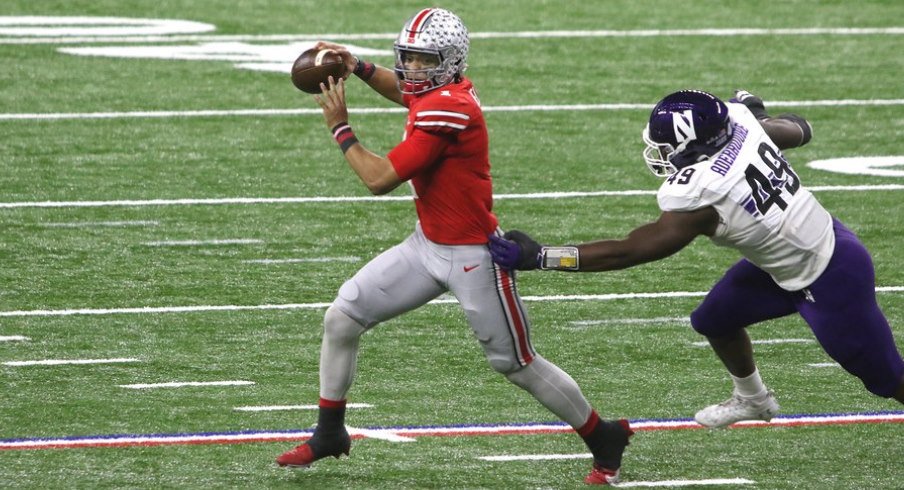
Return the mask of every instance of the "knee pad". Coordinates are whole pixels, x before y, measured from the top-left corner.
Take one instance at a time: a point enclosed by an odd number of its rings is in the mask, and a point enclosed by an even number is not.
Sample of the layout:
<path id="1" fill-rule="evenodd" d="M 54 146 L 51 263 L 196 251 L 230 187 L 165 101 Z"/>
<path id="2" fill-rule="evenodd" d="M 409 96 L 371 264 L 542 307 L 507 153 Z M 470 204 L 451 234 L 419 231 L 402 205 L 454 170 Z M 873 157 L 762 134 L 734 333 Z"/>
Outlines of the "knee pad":
<path id="1" fill-rule="evenodd" d="M 502 373 L 508 381 L 526 390 L 530 385 L 532 380 L 537 377 L 533 369 L 531 369 L 531 365 L 526 366 L 519 366 L 507 372 Z"/>
<path id="2" fill-rule="evenodd" d="M 860 379 L 866 389 L 874 395 L 885 398 L 892 398 L 901 385 L 904 375 L 904 363 L 896 351 L 893 355 L 877 356 L 875 352 L 860 353 L 844 360 L 836 360 L 844 369 Z"/>
<path id="3" fill-rule="evenodd" d="M 496 357 L 487 359 L 491 367 L 497 372 L 507 376 L 523 368 L 510 358 Z"/>
<path id="4" fill-rule="evenodd" d="M 699 334 L 709 337 L 719 337 L 724 336 L 731 332 L 744 327 L 740 327 L 724 321 L 714 321 L 712 312 L 707 310 L 704 303 L 699 306 L 691 313 L 690 318 L 692 328 Z"/>
<path id="5" fill-rule="evenodd" d="M 340 288 L 336 297 L 326 313 L 329 314 L 329 310 L 341 310 L 342 313 L 351 318 L 359 324 L 369 328 L 377 323 L 367 318 L 367 306 L 361 297 L 361 287 L 357 284 L 355 276 L 345 282 Z"/>
<path id="6" fill-rule="evenodd" d="M 525 366 L 514 366 L 510 372 L 503 373 L 510 382 L 527 390 L 533 392 L 531 387 L 544 386 L 549 383 L 557 384 L 560 391 L 569 384 L 564 379 L 565 377 L 570 384 L 574 384 L 574 388 L 580 391 L 573 379 L 558 367 L 538 355 L 531 363 Z"/>
<path id="7" fill-rule="evenodd" d="M 332 339 L 341 340 L 351 340 L 356 339 L 362 335 L 366 330 L 362 325 L 332 304 L 327 310 L 324 316 L 324 335 Z"/>
<path id="8" fill-rule="evenodd" d="M 700 309 L 699 307 L 693 311 L 690 316 L 690 320 L 692 328 L 698 333 L 708 336 L 713 330 L 713 325 L 708 324 L 705 319 L 705 315 L 700 313 Z"/>

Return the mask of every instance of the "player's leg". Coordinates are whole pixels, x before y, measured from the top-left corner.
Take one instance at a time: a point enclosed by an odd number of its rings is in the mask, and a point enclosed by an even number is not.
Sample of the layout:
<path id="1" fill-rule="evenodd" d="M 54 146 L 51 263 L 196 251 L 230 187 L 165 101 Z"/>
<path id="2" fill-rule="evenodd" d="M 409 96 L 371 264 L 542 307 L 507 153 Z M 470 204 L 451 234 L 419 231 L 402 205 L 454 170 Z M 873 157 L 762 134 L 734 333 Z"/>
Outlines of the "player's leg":
<path id="1" fill-rule="evenodd" d="M 497 266 L 492 262 L 486 247 L 456 247 L 457 260 L 453 263 L 449 281 L 449 289 L 456 297 L 463 308 L 473 332 L 483 348 L 488 361 L 494 370 L 508 377 L 512 382 L 528 391 L 544 405 L 565 421 L 576 428 L 582 426 L 590 416 L 592 409 L 574 380 L 566 373 L 537 354 L 530 339 L 530 327 L 524 306 L 518 295 L 512 273 Z M 465 255 L 466 249 L 473 249 L 469 255 Z"/>
<path id="2" fill-rule="evenodd" d="M 346 407 L 346 394 L 351 385 L 356 369 L 359 338 L 366 330 L 362 325 L 348 316 L 334 305 L 329 307 L 324 317 L 324 329 L 320 355 L 320 392 L 318 421 L 315 432 L 307 442 L 283 454 L 276 459 L 279 466 L 306 467 L 317 460 L 329 456 L 338 457 L 342 454 L 349 454 L 351 440 L 344 423 Z"/>
<path id="3" fill-rule="evenodd" d="M 276 462 L 283 466 L 304 467 L 324 457 L 349 453 L 350 439 L 345 427 L 346 396 L 352 384 L 356 370 L 360 336 L 378 323 L 419 307 L 444 292 L 445 288 L 431 277 L 420 260 L 422 254 L 419 248 L 422 237 L 416 233 L 404 242 L 386 251 L 367 264 L 342 286 L 336 298 L 325 314 L 320 359 L 320 407 L 317 427 L 311 439 L 279 457 Z"/>
<path id="4" fill-rule="evenodd" d="M 860 379 L 869 391 L 879 396 L 895 399 L 904 404 L 904 361 L 896 346 L 891 329 L 876 300 L 874 267 L 868 251 L 852 232 L 836 220 L 835 224 L 836 244 L 833 256 L 827 268 L 816 282 L 807 288 L 808 295 L 799 295 L 798 307 L 801 314 L 808 323 L 825 351 L 846 370 Z"/>
<path id="5" fill-rule="evenodd" d="M 626 419 L 608 421 L 602 420 L 589 404 L 574 379 L 563 370 L 540 355 L 536 355 L 530 364 L 511 372 L 503 373 L 509 381 L 525 390 L 546 408 L 573 427 L 583 440 L 593 455 L 594 463 L 590 473 L 585 479 L 586 483 L 597 484 L 617 483 L 619 476 L 623 453 L 629 442 L 629 438 L 634 433 Z"/>
<path id="6" fill-rule="evenodd" d="M 433 278 L 423 263 L 422 235 L 415 233 L 400 244 L 384 252 L 369 262 L 341 287 L 336 298 L 324 318 L 324 332 L 320 362 L 320 397 L 332 400 L 344 399 L 352 383 L 357 363 L 358 341 L 362 334 L 379 323 L 420 307 L 445 292 L 445 287 Z"/>
<path id="7" fill-rule="evenodd" d="M 617 481 L 623 451 L 632 432 L 626 420 L 616 421 L 603 421 L 592 408 L 573 378 L 557 366 L 536 353 L 530 339 L 530 326 L 525 309 L 518 294 L 512 273 L 493 264 L 486 247 L 456 247 L 456 255 L 449 281 L 449 289 L 458 299 L 464 309 L 473 332 L 482 346 L 490 365 L 514 384 L 528 392 L 545 407 L 574 428 L 584 440 L 594 455 L 595 467 L 588 477 L 588 483 L 607 483 Z"/>
<path id="8" fill-rule="evenodd" d="M 712 289 L 701 304 L 691 315 L 692 326 L 697 331 L 706 336 L 713 350 L 728 370 L 734 386 L 732 397 L 721 403 L 709 406 L 699 411 L 695 416 L 697 422 L 708 427 L 723 427 L 738 421 L 752 419 L 768 420 L 778 412 L 779 408 L 774 396 L 765 386 L 756 367 L 751 342 L 746 330 L 748 326 L 769 319 L 788 315 L 795 312 L 794 303 L 791 295 L 777 286 L 770 276 L 746 260 L 741 260 L 732 267 Z"/>

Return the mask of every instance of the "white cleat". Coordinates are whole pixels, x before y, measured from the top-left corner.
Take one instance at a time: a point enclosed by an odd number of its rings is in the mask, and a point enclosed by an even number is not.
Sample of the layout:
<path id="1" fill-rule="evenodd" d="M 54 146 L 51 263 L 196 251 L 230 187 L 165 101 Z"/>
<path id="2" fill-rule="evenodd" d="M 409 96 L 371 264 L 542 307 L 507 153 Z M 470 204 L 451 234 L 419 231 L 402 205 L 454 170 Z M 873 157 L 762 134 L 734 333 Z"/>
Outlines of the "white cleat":
<path id="1" fill-rule="evenodd" d="M 749 398 L 743 398 L 735 394 L 729 399 L 719 404 L 709 406 L 698 411 L 695 416 L 696 422 L 708 428 L 718 428 L 725 427 L 739 421 L 750 420 L 758 420 L 769 421 L 779 413 L 780 408 L 775 398 L 774 394 L 771 390 L 761 397 Z"/>

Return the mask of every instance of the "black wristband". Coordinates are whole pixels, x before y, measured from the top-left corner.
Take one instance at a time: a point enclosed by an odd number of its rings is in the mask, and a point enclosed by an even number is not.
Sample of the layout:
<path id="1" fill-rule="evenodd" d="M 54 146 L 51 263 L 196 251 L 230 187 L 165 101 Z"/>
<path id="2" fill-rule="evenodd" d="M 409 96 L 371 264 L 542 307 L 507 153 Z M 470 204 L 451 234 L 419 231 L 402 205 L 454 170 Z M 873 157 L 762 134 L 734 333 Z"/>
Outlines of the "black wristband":
<path id="1" fill-rule="evenodd" d="M 358 141 L 350 125 L 346 122 L 341 122 L 331 129 L 334 138 L 338 144 L 343 154 L 347 152 L 350 147 L 358 142 Z"/>
<path id="2" fill-rule="evenodd" d="M 769 117 L 765 108 L 763 100 L 761 98 L 743 90 L 738 90 L 735 94 L 735 98 L 731 99 L 744 105 L 752 112 L 756 119 L 761 120 Z"/>
<path id="3" fill-rule="evenodd" d="M 357 59 L 357 63 L 353 73 L 360 78 L 365 81 L 369 80 L 374 74 L 376 70 L 376 66 L 372 63 L 360 60 L 356 58 Z"/>
<path id="4" fill-rule="evenodd" d="M 747 105 L 748 109 L 752 112 L 756 119 L 760 120 L 765 119 L 769 117 L 765 108 L 763 105 Z"/>

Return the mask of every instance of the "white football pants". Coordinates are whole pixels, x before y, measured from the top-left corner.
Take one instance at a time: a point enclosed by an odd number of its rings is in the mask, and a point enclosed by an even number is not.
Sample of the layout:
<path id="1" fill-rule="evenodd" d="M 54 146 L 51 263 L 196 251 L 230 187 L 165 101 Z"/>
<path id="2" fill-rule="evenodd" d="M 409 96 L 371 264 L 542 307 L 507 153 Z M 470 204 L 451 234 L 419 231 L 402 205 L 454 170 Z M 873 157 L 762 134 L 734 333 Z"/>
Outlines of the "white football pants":
<path id="1" fill-rule="evenodd" d="M 493 263 L 487 245 L 441 245 L 428 241 L 418 226 L 414 233 L 401 243 L 377 256 L 344 283 L 324 319 L 324 333 L 320 362 L 320 397 L 332 400 L 344 400 L 354 378 L 359 339 L 362 334 L 379 323 L 421 306 L 448 290 L 453 294 L 463 308 L 472 331 L 480 343 L 491 366 L 512 382 L 527 391 L 562 420 L 575 428 L 582 426 L 591 414 L 591 408 L 576 382 L 565 372 L 536 353 L 530 340 L 530 327 L 524 306 L 517 292 L 513 274 Z"/>

